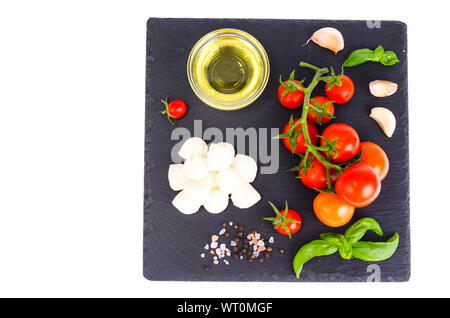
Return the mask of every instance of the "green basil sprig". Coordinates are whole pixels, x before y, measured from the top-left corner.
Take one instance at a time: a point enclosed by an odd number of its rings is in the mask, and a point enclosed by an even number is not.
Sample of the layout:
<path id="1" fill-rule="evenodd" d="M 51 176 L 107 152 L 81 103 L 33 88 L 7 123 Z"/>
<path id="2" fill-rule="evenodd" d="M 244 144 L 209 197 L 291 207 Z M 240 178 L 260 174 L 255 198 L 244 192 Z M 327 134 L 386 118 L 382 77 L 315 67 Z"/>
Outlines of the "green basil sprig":
<path id="1" fill-rule="evenodd" d="M 378 222 L 372 218 L 363 218 L 356 222 L 346 230 L 345 234 L 333 233 L 324 233 L 320 235 L 320 240 L 315 240 L 302 246 L 294 258 L 293 265 L 295 273 L 298 278 L 305 263 L 314 257 L 330 255 L 338 251 L 343 259 L 357 258 L 366 261 L 382 261 L 391 257 L 395 252 L 398 246 L 399 240 L 398 232 L 386 242 L 374 242 L 360 241 L 367 231 L 372 231 L 380 236 L 384 235 Z"/>
<path id="2" fill-rule="evenodd" d="M 378 62 L 384 65 L 389 66 L 396 64 L 399 60 L 396 55 L 393 51 L 385 51 L 383 47 L 380 44 L 375 50 L 371 50 L 367 48 L 359 49 L 352 52 L 347 59 L 343 62 L 343 67 L 351 67 L 359 65 L 369 61 L 374 62 Z"/>

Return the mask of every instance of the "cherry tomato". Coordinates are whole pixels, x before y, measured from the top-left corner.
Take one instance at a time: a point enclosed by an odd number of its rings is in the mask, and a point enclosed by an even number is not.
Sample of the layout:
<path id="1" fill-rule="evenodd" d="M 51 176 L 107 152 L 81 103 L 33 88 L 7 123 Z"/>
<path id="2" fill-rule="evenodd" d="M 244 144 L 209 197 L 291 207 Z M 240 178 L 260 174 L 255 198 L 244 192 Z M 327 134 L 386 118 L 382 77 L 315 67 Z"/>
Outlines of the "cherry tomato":
<path id="1" fill-rule="evenodd" d="M 289 109 L 295 109 L 300 107 L 303 103 L 304 97 L 304 93 L 293 85 L 293 83 L 300 83 L 296 80 L 289 80 L 284 82 L 284 85 L 280 84 L 277 93 L 278 99 L 283 106 Z M 288 92 L 282 97 L 283 93 L 287 88 Z M 302 84 L 298 84 L 299 86 L 304 87 Z"/>
<path id="2" fill-rule="evenodd" d="M 348 223 L 351 219 L 354 213 L 355 208 L 348 204 L 333 193 L 319 193 L 314 200 L 313 205 L 313 209 L 318 219 L 323 223 L 328 226 L 333 227 L 339 227 L 344 225 Z"/>
<path id="3" fill-rule="evenodd" d="M 330 90 L 329 88 L 331 83 L 327 83 L 325 86 L 325 92 L 327 97 L 331 100 L 338 104 L 342 104 L 347 102 L 353 97 L 354 91 L 354 86 L 353 82 L 348 76 L 344 75 L 340 78 L 341 84 L 339 87 L 336 83 Z"/>
<path id="4" fill-rule="evenodd" d="M 299 175 L 300 179 L 305 186 L 312 189 L 323 189 L 327 187 L 327 181 L 326 168 L 318 159 L 314 157 L 311 162 L 310 168 L 303 174 L 303 169 L 299 171 Z"/>
<path id="5" fill-rule="evenodd" d="M 319 124 L 318 116 L 318 114 L 310 109 L 308 112 L 307 116 L 309 120 L 316 124 Z M 330 102 L 331 101 L 327 98 L 322 96 L 317 96 L 310 99 L 314 100 L 322 106 Z M 334 116 L 334 106 L 332 102 L 326 109 L 326 112 L 333 116 Z M 326 116 L 322 116 L 321 118 L 321 122 L 320 124 L 324 124 L 330 121 L 331 119 L 330 117 Z M 310 104 L 314 106 L 316 105 L 311 101 Z"/>
<path id="6" fill-rule="evenodd" d="M 389 161 L 387 156 L 383 149 L 378 145 L 372 142 L 362 142 L 359 147 L 363 150 L 360 162 L 363 162 L 375 169 L 379 176 L 381 182 L 385 178 L 389 170 Z"/>
<path id="7" fill-rule="evenodd" d="M 275 217 L 264 218 L 264 220 L 272 221 L 274 227 L 280 234 L 284 235 L 288 235 L 289 237 L 299 231 L 301 227 L 302 222 L 299 213 L 294 210 L 289 209 L 286 201 L 284 210 L 280 211 L 270 202 L 269 203 L 275 211 L 276 215 Z"/>
<path id="8" fill-rule="evenodd" d="M 359 162 L 346 169 L 337 179 L 335 185 L 336 193 L 342 200 L 355 207 L 364 207 L 372 203 L 379 195 L 381 188 L 381 184 L 380 179 L 375 169 L 368 165 L 369 164 Z"/>
<path id="9" fill-rule="evenodd" d="M 303 132 L 300 132 L 296 137 L 296 144 L 295 151 L 293 151 L 290 143 L 290 139 L 287 137 L 282 139 L 283 143 L 288 150 L 292 152 L 296 152 L 302 154 L 306 152 L 305 138 Z M 307 121 L 307 127 L 309 136 L 312 144 L 315 145 L 318 143 L 318 131 L 315 125 L 309 121 Z M 285 134 L 289 132 L 290 126 L 290 121 L 284 127 L 282 133 Z M 299 130 L 302 131 L 302 125 L 299 123 L 294 129 L 294 133 Z M 301 118 L 293 118 L 293 124 L 297 123 Z"/>
<path id="10" fill-rule="evenodd" d="M 338 123 L 330 125 L 326 128 L 322 134 L 322 137 L 326 138 L 330 143 L 336 139 L 338 140 L 335 146 L 337 153 L 332 153 L 331 156 L 332 161 L 337 162 L 344 162 L 349 160 L 355 156 L 358 152 L 360 148 L 360 140 L 358 135 L 354 128 L 346 124 L 342 123 Z M 325 140 L 321 137 L 321 144 L 322 146 L 326 144 Z M 325 157 L 327 154 L 325 150 Z"/>
<path id="11" fill-rule="evenodd" d="M 173 118 L 178 119 L 184 116 L 187 110 L 187 107 L 185 102 L 181 100 L 174 100 L 169 103 L 167 101 L 168 98 L 164 99 L 166 100 L 161 100 L 165 106 L 165 110 L 161 111 L 160 112 L 160 113 L 165 114 L 167 114 L 169 120 L 173 125 L 173 121 L 170 119 Z"/>

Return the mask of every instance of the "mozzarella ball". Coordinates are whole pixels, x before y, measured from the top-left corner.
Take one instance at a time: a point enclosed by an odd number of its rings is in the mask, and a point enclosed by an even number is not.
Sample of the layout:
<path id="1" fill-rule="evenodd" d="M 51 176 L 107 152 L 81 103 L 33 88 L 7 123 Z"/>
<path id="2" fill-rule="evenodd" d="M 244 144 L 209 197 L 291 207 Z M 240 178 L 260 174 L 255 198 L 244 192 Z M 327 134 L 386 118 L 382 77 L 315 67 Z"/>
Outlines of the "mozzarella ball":
<path id="1" fill-rule="evenodd" d="M 201 180 L 207 177 L 208 176 L 208 172 L 207 163 L 205 158 L 199 155 L 193 155 L 185 161 L 184 166 L 183 165 L 185 176 L 190 180 Z"/>
<path id="2" fill-rule="evenodd" d="M 203 181 L 189 181 L 187 182 L 184 190 L 186 193 L 190 201 L 196 205 L 202 205 L 208 200 L 211 193 L 211 189 L 208 184 L 206 180 L 201 180 Z"/>
<path id="3" fill-rule="evenodd" d="M 216 171 L 220 172 L 230 167 L 234 159 L 235 152 L 234 148 L 231 144 L 223 142 L 215 143 L 210 145 L 206 158 L 207 158 L 208 168 L 211 171 Z"/>
<path id="4" fill-rule="evenodd" d="M 211 194 L 209 198 L 204 205 L 204 207 L 209 213 L 216 214 L 223 212 L 227 207 L 229 202 L 229 196 L 218 189 L 212 189 Z"/>
<path id="5" fill-rule="evenodd" d="M 172 202 L 173 206 L 182 213 L 187 215 L 196 213 L 199 209 L 201 205 L 199 204 L 195 204 L 190 201 L 188 196 L 185 190 L 183 190 L 176 195 Z"/>
<path id="6" fill-rule="evenodd" d="M 239 189 L 231 194 L 231 199 L 234 205 L 239 208 L 244 209 L 246 209 L 252 206 L 258 202 L 261 198 L 260 194 L 257 192 L 255 188 L 248 183 L 245 182 Z"/>
<path id="7" fill-rule="evenodd" d="M 240 176 L 235 169 L 231 168 L 228 168 L 228 169 L 218 172 L 216 177 L 218 188 L 219 186 L 220 190 L 226 194 L 229 194 L 237 190 L 241 187 L 244 182 L 244 181 Z"/>
<path id="8" fill-rule="evenodd" d="M 168 176 L 169 184 L 172 190 L 176 191 L 183 190 L 187 181 L 187 179 L 185 175 L 184 170 L 183 164 L 170 164 L 168 172 Z"/>
<path id="9" fill-rule="evenodd" d="M 217 174 L 216 172 L 210 171 L 209 170 L 207 177 L 204 179 L 203 179 L 212 190 L 212 188 L 216 188 L 218 187 L 216 178 Z"/>
<path id="10" fill-rule="evenodd" d="M 241 154 L 237 154 L 232 164 L 232 168 L 234 168 L 244 180 L 250 183 L 253 182 L 257 174 L 257 164 L 255 160 L 251 157 L 246 155 Z"/>
<path id="11" fill-rule="evenodd" d="M 208 147 L 205 141 L 198 137 L 192 137 L 188 139 L 187 139 L 181 147 L 178 153 L 179 156 L 186 160 L 195 155 L 202 156 L 206 156 L 208 149 Z"/>

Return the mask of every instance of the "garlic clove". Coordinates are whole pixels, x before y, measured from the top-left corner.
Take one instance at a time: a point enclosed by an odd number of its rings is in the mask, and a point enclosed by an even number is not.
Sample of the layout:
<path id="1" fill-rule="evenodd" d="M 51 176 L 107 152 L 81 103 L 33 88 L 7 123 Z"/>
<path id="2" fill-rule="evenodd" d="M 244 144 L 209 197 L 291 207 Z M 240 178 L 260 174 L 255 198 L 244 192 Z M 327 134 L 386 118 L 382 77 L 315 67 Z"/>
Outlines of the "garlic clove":
<path id="1" fill-rule="evenodd" d="M 320 46 L 328 49 L 334 52 L 335 54 L 344 48 L 344 39 L 340 31 L 334 28 L 329 27 L 325 27 L 320 29 L 313 33 L 313 34 L 307 43 L 311 40 Z"/>
<path id="2" fill-rule="evenodd" d="M 369 83 L 369 89 L 372 95 L 376 97 L 385 97 L 393 95 L 397 90 L 399 86 L 395 83 L 388 81 L 380 80 L 376 80 Z"/>
<path id="3" fill-rule="evenodd" d="M 396 119 L 393 113 L 388 109 L 384 107 L 375 107 L 371 109 L 370 117 L 372 118 L 377 122 L 383 131 L 388 137 L 392 137 L 396 127 Z"/>

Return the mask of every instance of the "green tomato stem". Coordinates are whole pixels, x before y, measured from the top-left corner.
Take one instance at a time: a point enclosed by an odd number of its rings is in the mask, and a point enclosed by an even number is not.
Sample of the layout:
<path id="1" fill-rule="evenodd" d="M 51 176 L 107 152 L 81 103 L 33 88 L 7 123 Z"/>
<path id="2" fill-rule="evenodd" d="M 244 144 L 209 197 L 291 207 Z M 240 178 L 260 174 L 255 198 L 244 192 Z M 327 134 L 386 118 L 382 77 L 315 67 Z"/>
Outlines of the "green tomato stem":
<path id="1" fill-rule="evenodd" d="M 322 75 L 328 73 L 328 68 L 319 68 L 313 65 L 304 62 L 300 62 L 299 66 L 306 67 L 313 69 L 316 72 L 310 84 L 302 90 L 305 93 L 303 106 L 302 111 L 302 115 L 300 121 L 305 141 L 305 144 L 307 148 L 306 153 L 307 154 L 311 153 L 320 162 L 325 166 L 327 175 L 327 186 L 328 190 L 331 190 L 331 186 L 330 169 L 335 169 L 340 172 L 342 169 L 341 167 L 330 162 L 323 157 L 318 151 L 317 147 L 312 144 L 309 134 L 307 124 L 307 117 L 310 106 L 310 101 L 312 92 L 317 85 L 322 79 Z M 304 159 L 307 160 L 307 157 Z"/>

